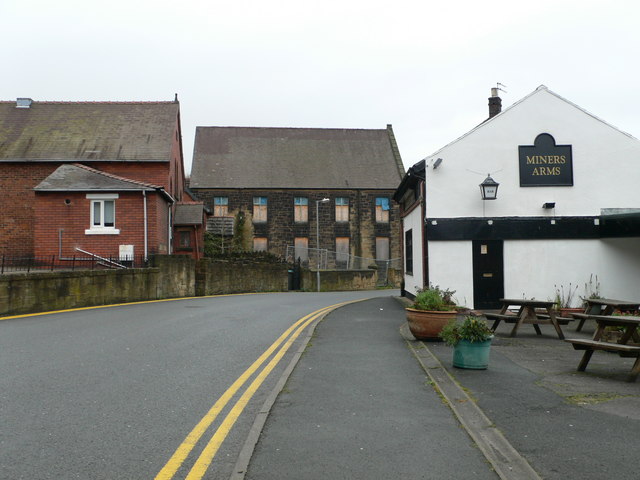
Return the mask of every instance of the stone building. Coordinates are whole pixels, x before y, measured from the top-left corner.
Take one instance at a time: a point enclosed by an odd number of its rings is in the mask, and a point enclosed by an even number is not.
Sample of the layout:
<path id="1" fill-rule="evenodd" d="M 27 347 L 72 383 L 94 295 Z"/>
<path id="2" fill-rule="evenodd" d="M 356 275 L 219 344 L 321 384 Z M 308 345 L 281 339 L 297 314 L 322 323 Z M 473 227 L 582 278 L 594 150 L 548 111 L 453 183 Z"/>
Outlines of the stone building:
<path id="1" fill-rule="evenodd" d="M 245 218 L 245 224 L 250 230 L 254 250 L 265 250 L 284 257 L 295 246 L 295 257 L 304 261 L 313 257 L 316 248 L 337 252 L 337 261 L 347 261 L 347 255 L 382 260 L 400 257 L 400 223 L 397 207 L 391 200 L 395 189 L 404 174 L 402 163 L 391 125 L 384 129 L 375 130 L 355 129 L 197 127 L 190 187 L 212 212 L 208 225 L 209 231 L 224 238 L 232 235 L 234 217 L 240 212 Z"/>

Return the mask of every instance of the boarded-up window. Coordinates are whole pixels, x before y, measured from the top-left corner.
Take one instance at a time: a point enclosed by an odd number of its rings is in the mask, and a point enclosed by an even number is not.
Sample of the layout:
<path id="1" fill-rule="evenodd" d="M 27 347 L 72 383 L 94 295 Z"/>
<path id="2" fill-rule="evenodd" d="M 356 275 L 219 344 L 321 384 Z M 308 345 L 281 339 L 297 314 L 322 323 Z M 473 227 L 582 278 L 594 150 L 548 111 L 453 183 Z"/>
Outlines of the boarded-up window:
<path id="1" fill-rule="evenodd" d="M 295 257 L 296 260 L 300 259 L 303 262 L 308 262 L 309 257 L 308 252 L 308 237 L 297 237 L 294 239 Z"/>
<path id="2" fill-rule="evenodd" d="M 348 263 L 349 259 L 349 249 L 350 241 L 349 237 L 336 237 L 336 263 L 343 265 Z"/>
<path id="3" fill-rule="evenodd" d="M 228 215 L 228 197 L 214 197 L 214 208 L 213 215 L 216 217 L 223 217 Z"/>
<path id="4" fill-rule="evenodd" d="M 253 223 L 262 222 L 267 222 L 267 197 L 254 197 L 253 202 Z"/>
<path id="5" fill-rule="evenodd" d="M 294 197 L 294 221 L 297 223 L 308 223 L 308 198 L 304 197 Z"/>
<path id="6" fill-rule="evenodd" d="M 376 260 L 389 260 L 389 237 L 376 237 Z"/>
<path id="7" fill-rule="evenodd" d="M 336 222 L 349 222 L 349 201 L 348 197 L 336 197 L 335 202 L 335 209 Z"/>
<path id="8" fill-rule="evenodd" d="M 263 237 L 255 237 L 253 240 L 253 250 L 256 251 L 267 251 L 268 247 L 268 242 L 267 238 Z"/>
<path id="9" fill-rule="evenodd" d="M 382 197 L 378 197 L 376 200 L 375 213 L 376 211 L 376 223 L 389 223 L 389 218 L 390 202 L 389 198 Z"/>

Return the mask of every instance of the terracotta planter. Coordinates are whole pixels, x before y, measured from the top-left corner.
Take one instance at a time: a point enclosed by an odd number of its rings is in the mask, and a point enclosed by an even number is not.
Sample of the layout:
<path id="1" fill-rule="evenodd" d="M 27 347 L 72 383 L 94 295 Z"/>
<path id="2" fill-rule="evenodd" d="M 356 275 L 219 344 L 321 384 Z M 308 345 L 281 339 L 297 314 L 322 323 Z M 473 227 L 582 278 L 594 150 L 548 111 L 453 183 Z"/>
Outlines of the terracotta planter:
<path id="1" fill-rule="evenodd" d="M 406 315 L 409 328 L 413 336 L 418 340 L 441 340 L 439 334 L 444 326 L 451 320 L 456 318 L 457 313 L 455 310 L 451 311 L 437 311 L 419 310 L 411 308 L 406 308 Z"/>
<path id="2" fill-rule="evenodd" d="M 570 317 L 571 312 L 572 313 L 583 313 L 585 309 L 581 308 L 559 308 L 559 313 L 561 317 Z"/>

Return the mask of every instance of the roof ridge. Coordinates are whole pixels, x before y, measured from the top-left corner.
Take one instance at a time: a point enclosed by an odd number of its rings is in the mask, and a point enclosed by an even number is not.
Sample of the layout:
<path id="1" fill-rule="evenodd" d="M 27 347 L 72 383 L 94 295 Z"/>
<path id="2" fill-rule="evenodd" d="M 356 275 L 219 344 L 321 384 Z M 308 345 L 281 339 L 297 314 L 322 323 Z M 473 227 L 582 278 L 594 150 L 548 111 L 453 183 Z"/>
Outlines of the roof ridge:
<path id="1" fill-rule="evenodd" d="M 196 126 L 197 129 L 203 128 L 206 129 L 245 129 L 268 130 L 319 130 L 330 131 L 328 130 L 337 131 L 371 131 L 386 132 L 387 128 L 358 128 L 324 127 L 270 127 L 248 126 L 234 126 L 230 125 L 224 126 L 217 126 Z"/>
<path id="2" fill-rule="evenodd" d="M 129 105 L 142 104 L 146 105 L 151 104 L 175 104 L 178 102 L 172 101 L 69 101 L 47 100 L 35 100 L 31 99 L 33 104 L 68 104 L 72 105 L 79 104 L 85 104 L 118 105 Z M 16 104 L 16 100 L 0 100 L 0 104 Z"/>
<path id="3" fill-rule="evenodd" d="M 82 168 L 93 173 L 96 173 L 110 178 L 135 184 L 146 187 L 157 189 L 163 189 L 163 187 L 149 183 L 136 180 L 120 176 L 99 170 L 87 166 L 79 163 L 74 163 L 70 165 Z"/>

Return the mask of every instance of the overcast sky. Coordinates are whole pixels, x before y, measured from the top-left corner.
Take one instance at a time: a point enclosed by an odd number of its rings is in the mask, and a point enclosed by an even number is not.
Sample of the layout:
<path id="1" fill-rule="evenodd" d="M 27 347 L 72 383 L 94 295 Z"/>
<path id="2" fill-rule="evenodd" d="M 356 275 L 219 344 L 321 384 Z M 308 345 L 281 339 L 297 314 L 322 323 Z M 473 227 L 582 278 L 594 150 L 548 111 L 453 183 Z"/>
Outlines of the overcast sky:
<path id="1" fill-rule="evenodd" d="M 540 0 L 529 2 L 516 0 L 484 2 L 477 0 L 416 1 L 404 0 L 299 0 L 295 1 L 219 0 L 113 0 L 98 2 L 87 0 L 1 0 L 0 9 L 3 67 L 0 81 L 3 101 L 27 96 L 37 101 L 169 101 L 177 92 L 180 100 L 186 171 L 190 172 L 195 126 L 317 127 L 322 128 L 383 128 L 392 123 L 406 168 L 473 128 L 487 117 L 489 90 L 499 82 L 507 86 L 501 94 L 504 109 L 542 85 L 633 136 L 640 137 L 640 3 L 636 0 Z"/>

